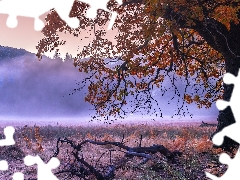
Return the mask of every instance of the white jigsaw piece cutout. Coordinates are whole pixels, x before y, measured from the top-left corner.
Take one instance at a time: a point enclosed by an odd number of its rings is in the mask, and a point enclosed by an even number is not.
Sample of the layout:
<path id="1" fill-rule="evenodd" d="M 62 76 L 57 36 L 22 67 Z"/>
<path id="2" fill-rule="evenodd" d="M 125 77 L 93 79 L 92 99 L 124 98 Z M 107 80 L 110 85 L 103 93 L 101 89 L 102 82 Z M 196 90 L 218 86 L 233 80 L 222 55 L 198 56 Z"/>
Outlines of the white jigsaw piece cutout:
<path id="1" fill-rule="evenodd" d="M 13 136 L 15 131 L 15 130 L 12 126 L 8 126 L 4 128 L 4 131 L 5 139 L 1 139 L 0 142 L 0 146 L 5 146 L 14 145 L 15 143 Z"/>
<path id="2" fill-rule="evenodd" d="M 17 16 L 22 16 L 27 17 L 34 18 L 34 29 L 39 32 L 44 26 L 44 22 L 38 17 L 54 8 L 62 20 L 66 22 L 71 28 L 78 28 L 80 23 L 78 18 L 74 17 L 69 18 L 69 15 L 75 0 L 0 0 L 0 13 L 9 15 L 6 23 L 9 28 L 13 28 L 17 27 L 18 23 Z M 96 17 L 98 9 L 102 9 L 106 11 L 111 13 L 111 19 L 108 26 L 108 30 L 111 29 L 114 23 L 117 16 L 117 12 L 110 12 L 106 6 L 109 0 L 80 0 L 81 2 L 89 4 L 91 8 L 87 10 L 87 17 L 94 19 Z M 119 5 L 122 5 L 122 0 L 116 0 Z"/>
<path id="3" fill-rule="evenodd" d="M 0 163 L 0 169 L 1 171 L 5 171 L 8 170 L 8 162 L 4 160 L 1 160 Z"/>
<path id="4" fill-rule="evenodd" d="M 55 157 L 51 158 L 49 162 L 46 165 L 39 156 L 33 156 L 29 155 L 25 157 L 24 160 L 25 165 L 30 166 L 37 164 L 38 166 L 38 180 L 58 180 L 58 179 L 51 171 L 51 170 L 56 168 L 60 165 L 60 161 L 56 158 Z M 15 131 L 15 130 L 12 126 L 8 126 L 4 128 L 4 131 L 5 139 L 1 139 L 0 142 L 0 146 L 5 146 L 14 145 L 15 143 L 13 136 Z M 20 172 L 17 172 L 12 175 L 13 180 L 24 180 L 24 174 Z M 8 170 L 8 162 L 4 160 L 1 160 L 0 163 L 0 169 L 1 171 L 5 171 Z"/>
<path id="5" fill-rule="evenodd" d="M 218 100 L 216 103 L 217 108 L 220 110 L 224 110 L 227 106 L 231 106 L 232 111 L 234 115 L 235 119 L 236 122 L 226 127 L 215 135 L 212 140 L 214 144 L 218 145 L 218 146 L 222 144 L 224 139 L 224 136 L 227 136 L 240 144 L 240 137 L 238 133 L 239 133 L 240 127 L 240 115 L 239 104 L 238 106 L 240 99 L 240 69 L 237 77 L 236 77 L 229 73 L 226 73 L 223 78 L 224 83 L 229 84 L 234 84 L 234 87 L 231 98 L 229 102 L 222 100 Z"/>
<path id="6" fill-rule="evenodd" d="M 15 143 L 13 136 L 15 131 L 15 130 L 12 126 L 8 126 L 4 128 L 4 131 L 5 139 L 1 139 L 0 142 L 0 146 L 5 146 L 14 145 Z M 8 165 L 7 161 L 3 160 L 0 160 L 0 170 L 4 171 L 7 170 L 8 170 Z"/>
<path id="7" fill-rule="evenodd" d="M 107 10 L 107 3 L 110 1 L 108 0 L 80 0 L 80 1 L 88 4 L 92 7 L 91 8 L 87 10 L 86 16 L 89 18 L 94 19 L 97 15 L 97 10 L 100 9 L 104 10 L 110 13 L 111 13 L 111 18 L 108 26 L 108 30 L 111 29 L 114 23 L 117 16 L 117 13 L 115 12 L 110 12 L 108 8 Z M 121 5 L 123 3 L 122 0 L 116 0 L 119 5 Z"/>
<path id="8" fill-rule="evenodd" d="M 24 180 L 24 174 L 20 172 L 18 172 L 14 173 L 14 175 L 12 177 L 13 180 Z"/>
<path id="9" fill-rule="evenodd" d="M 232 159 L 230 158 L 228 154 L 224 153 L 221 154 L 219 158 L 219 161 L 223 164 L 227 164 L 229 168 L 228 169 L 225 174 L 224 174 L 220 177 L 218 177 L 207 172 L 206 171 L 206 175 L 207 177 L 212 179 L 213 180 L 239 180 L 239 171 L 240 157 L 240 153 L 239 148 L 234 158 Z"/>
<path id="10" fill-rule="evenodd" d="M 38 166 L 38 175 L 37 173 L 38 180 L 58 180 L 58 178 L 53 174 L 51 170 L 56 168 L 60 165 L 60 161 L 56 158 L 55 157 L 51 158 L 49 162 L 46 165 L 39 156 L 33 156 L 29 155 L 25 157 L 24 160 L 25 165 L 30 166 L 37 164 Z"/>
<path id="11" fill-rule="evenodd" d="M 224 110 L 227 106 L 231 106 L 232 111 L 236 122 L 226 127 L 219 132 L 213 136 L 212 140 L 214 144 L 218 146 L 222 144 L 224 140 L 224 136 L 227 136 L 240 144 L 240 134 L 239 136 L 240 128 L 240 112 L 239 108 L 240 96 L 240 70 L 239 68 L 238 76 L 236 77 L 229 73 L 226 73 L 223 78 L 224 83 L 229 84 L 234 84 L 234 87 L 231 98 L 229 102 L 222 100 L 218 100 L 216 103 L 217 108 L 220 110 Z M 226 153 L 222 153 L 220 156 L 219 161 L 223 164 L 227 164 L 229 167 L 225 174 L 220 177 L 217 177 L 207 172 L 205 172 L 206 176 L 212 179 L 213 180 L 236 180 L 240 179 L 239 167 L 240 163 L 240 149 L 239 147 L 238 151 L 233 159 L 230 158 Z"/>

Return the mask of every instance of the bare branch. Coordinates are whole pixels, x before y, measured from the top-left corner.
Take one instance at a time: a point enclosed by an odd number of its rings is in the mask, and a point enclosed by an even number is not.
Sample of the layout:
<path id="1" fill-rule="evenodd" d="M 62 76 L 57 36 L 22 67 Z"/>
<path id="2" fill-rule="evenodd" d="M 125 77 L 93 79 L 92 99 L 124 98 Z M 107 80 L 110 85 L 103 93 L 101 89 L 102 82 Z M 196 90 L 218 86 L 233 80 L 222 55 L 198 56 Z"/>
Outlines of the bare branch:
<path id="1" fill-rule="evenodd" d="M 65 143 L 69 144 L 72 148 L 72 152 L 71 152 L 75 159 L 75 162 L 80 163 L 80 168 L 78 171 L 72 166 L 66 170 L 66 169 L 61 170 L 55 174 L 69 173 L 71 176 L 75 176 L 80 177 L 84 179 L 88 179 L 86 177 L 92 174 L 98 179 L 96 180 L 109 180 L 115 177 L 115 171 L 125 165 L 128 160 L 133 158 L 135 156 L 143 158 L 143 159 L 137 166 L 144 164 L 148 161 L 152 159 L 152 154 L 159 152 L 165 156 L 172 162 L 174 162 L 176 157 L 182 154 L 178 151 L 176 152 L 172 152 L 168 150 L 168 149 L 161 145 L 155 145 L 147 147 L 143 147 L 139 146 L 137 147 L 133 147 L 125 146 L 123 143 L 117 142 L 106 141 L 102 142 L 101 141 L 85 140 L 76 145 L 73 141 L 66 138 L 61 139 L 59 138 L 57 142 L 57 149 L 55 153 L 54 152 L 54 157 L 58 156 L 59 152 L 59 143 Z M 96 163 L 95 167 L 84 160 L 83 155 L 82 155 L 81 159 L 79 156 L 79 152 L 81 152 L 81 148 L 88 143 L 90 143 L 94 145 L 98 145 L 103 146 L 108 145 L 112 145 L 121 149 L 125 149 L 125 156 L 119 160 L 114 163 L 112 161 L 111 152 L 110 155 L 110 165 L 104 166 L 107 167 L 102 169 L 107 169 L 105 172 L 97 169 L 96 167 L 97 163 Z M 104 154 L 102 154 L 98 160 L 99 161 L 100 159 Z M 114 149 L 109 150 L 114 152 Z"/>

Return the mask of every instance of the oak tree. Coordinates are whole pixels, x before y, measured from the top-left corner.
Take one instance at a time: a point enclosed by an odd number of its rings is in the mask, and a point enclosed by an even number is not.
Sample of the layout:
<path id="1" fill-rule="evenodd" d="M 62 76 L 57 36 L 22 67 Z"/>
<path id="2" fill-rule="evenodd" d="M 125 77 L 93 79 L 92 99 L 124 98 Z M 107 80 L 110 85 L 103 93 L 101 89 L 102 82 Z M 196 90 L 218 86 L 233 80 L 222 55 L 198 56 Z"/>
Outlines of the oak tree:
<path id="1" fill-rule="evenodd" d="M 193 90 L 190 94 L 185 91 L 183 98 L 186 103 L 195 103 L 200 108 L 204 107 L 209 108 L 213 102 L 219 99 L 229 100 L 233 89 L 233 85 L 225 85 L 222 80 L 222 77 L 225 72 L 229 72 L 237 76 L 240 65 L 240 4 L 239 0 L 124 0 L 120 7 L 115 1 L 111 0 L 108 4 L 108 8 L 113 11 L 117 11 L 119 15 L 114 24 L 113 29 L 117 31 L 114 42 L 106 37 L 106 26 L 109 20 L 110 14 L 102 10 L 99 10 L 96 18 L 92 20 L 86 17 L 86 11 L 89 7 L 89 5 L 80 1 L 75 1 L 69 17 L 78 17 L 80 21 L 79 29 L 71 29 L 65 22 L 60 19 L 57 13 L 53 9 L 46 18 L 47 24 L 42 31 L 44 38 L 40 40 L 37 47 L 38 51 L 37 55 L 40 59 L 44 52 L 51 51 L 66 43 L 59 38 L 59 32 L 64 32 L 72 34 L 74 36 L 81 36 L 81 32 L 89 30 L 94 34 L 93 40 L 86 46 L 83 49 L 74 60 L 74 65 L 78 67 L 80 72 L 89 73 L 89 78 L 85 79 L 88 89 L 88 93 L 85 100 L 94 106 L 98 115 L 106 117 L 128 113 L 134 113 L 140 108 L 144 107 L 147 111 L 152 108 L 151 104 L 158 101 L 152 97 L 151 91 L 155 88 L 160 88 L 164 91 L 162 84 L 167 77 L 170 77 L 175 94 L 180 96 L 175 85 L 176 76 L 184 78 L 186 82 L 186 88 L 190 86 Z M 229 125 L 235 122 L 231 108 L 227 108 L 219 112 L 217 132 Z M 227 148 L 231 147 L 236 143 L 229 139 L 225 139 L 223 146 Z M 130 109 L 124 109 L 125 104 L 131 104 Z M 190 79 L 195 81 L 195 83 L 190 83 Z M 183 106 L 179 106 L 179 114 L 182 107 Z M 89 59 L 81 60 L 86 57 Z M 200 92 L 201 88 L 205 90 Z"/>

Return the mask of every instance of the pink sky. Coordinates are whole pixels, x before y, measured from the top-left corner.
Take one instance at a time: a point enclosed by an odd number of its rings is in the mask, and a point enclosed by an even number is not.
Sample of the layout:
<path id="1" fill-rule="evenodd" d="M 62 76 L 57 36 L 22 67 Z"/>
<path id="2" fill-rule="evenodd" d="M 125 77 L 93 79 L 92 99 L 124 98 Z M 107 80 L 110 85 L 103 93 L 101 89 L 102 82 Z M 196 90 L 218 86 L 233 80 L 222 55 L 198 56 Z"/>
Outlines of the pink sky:
<path id="1" fill-rule="evenodd" d="M 34 28 L 34 20 L 33 18 L 23 17 L 19 17 L 18 15 L 18 24 L 17 28 L 13 28 L 13 29 L 7 27 L 6 22 L 8 15 L 4 14 L 0 14 L 0 45 L 18 48 L 22 48 L 34 53 L 36 53 L 36 48 L 34 47 L 38 45 L 39 40 L 43 38 L 43 34 L 39 31 L 35 31 Z M 60 37 L 67 41 L 66 45 L 60 47 L 60 53 L 64 55 L 67 51 L 73 55 L 77 54 L 79 43 L 80 45 L 81 43 L 80 48 L 87 44 L 92 39 L 86 38 L 84 39 L 86 40 L 80 41 L 81 37 L 83 40 L 86 35 L 82 34 L 79 38 L 68 35 L 62 34 Z M 114 38 L 113 34 L 110 30 L 109 33 L 108 37 L 112 39 Z M 44 18 L 48 14 L 46 13 L 39 17 L 45 22 Z M 47 53 L 45 54 L 51 56 L 51 53 Z"/>
<path id="2" fill-rule="evenodd" d="M 8 15 L 2 14 L 0 14 L 0 31 L 1 29 L 0 38 L 0 45 L 13 47 L 18 48 L 22 48 L 27 50 L 31 52 L 36 52 L 35 46 L 36 46 L 38 41 L 43 37 L 42 33 L 40 32 L 35 31 L 33 27 L 34 19 L 32 18 L 22 17 L 18 17 L 18 24 L 17 28 L 12 28 L 14 29 L 9 28 L 6 26 L 6 22 Z"/>

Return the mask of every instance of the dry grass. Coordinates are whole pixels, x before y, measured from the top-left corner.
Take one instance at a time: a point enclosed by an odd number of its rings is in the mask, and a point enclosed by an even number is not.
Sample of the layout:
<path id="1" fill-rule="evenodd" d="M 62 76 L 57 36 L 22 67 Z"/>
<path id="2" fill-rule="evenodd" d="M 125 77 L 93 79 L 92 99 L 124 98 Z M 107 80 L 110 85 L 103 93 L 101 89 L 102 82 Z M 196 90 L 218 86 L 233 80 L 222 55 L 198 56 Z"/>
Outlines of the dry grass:
<path id="1" fill-rule="evenodd" d="M 133 125 L 113 125 L 106 127 L 91 127 L 71 126 L 67 127 L 59 126 L 52 126 L 32 127 L 28 126 L 22 127 L 18 127 L 14 136 L 16 145 L 8 147 L 0 147 L 0 159 L 6 159 L 9 163 L 9 171 L 0 171 L 0 179 L 11 179 L 13 172 L 21 172 L 25 174 L 25 179 L 36 178 L 36 166 L 27 167 L 23 163 L 23 158 L 27 155 L 39 155 L 46 164 L 54 153 L 56 149 L 56 145 L 57 139 L 66 137 L 72 140 L 77 144 L 86 139 L 102 141 L 116 141 L 121 142 L 124 134 L 124 142 L 126 146 L 135 147 L 139 145 L 140 137 L 142 135 L 141 146 L 151 146 L 155 144 L 163 145 L 171 151 L 178 150 L 184 153 L 178 160 L 177 163 L 173 164 L 169 162 L 159 153 L 154 154 L 152 160 L 141 166 L 135 167 L 141 160 L 140 158 L 134 158 L 121 168 L 117 170 L 116 175 L 114 179 L 122 180 L 159 179 L 170 180 L 174 179 L 178 180 L 197 179 L 207 179 L 203 171 L 207 171 L 218 176 L 224 173 L 227 167 L 218 163 L 218 155 L 222 150 L 212 148 L 212 143 L 209 139 L 210 135 L 215 131 L 215 127 L 198 127 L 199 124 L 185 125 L 147 125 L 143 124 Z M 88 144 L 82 148 L 83 155 L 86 161 L 98 168 L 101 168 L 101 165 L 106 165 L 110 163 L 110 150 L 114 149 L 117 151 L 111 151 L 111 161 L 115 162 L 124 156 L 124 152 L 118 151 L 117 147 L 107 146 L 99 146 Z M 71 167 L 73 168 L 78 166 L 70 152 L 71 148 L 66 144 L 62 144 L 60 150 L 58 157 L 61 163 L 58 169 L 52 170 L 54 172 Z M 69 174 L 65 173 L 56 176 L 60 179 L 80 179 L 75 177 L 69 178 Z M 93 175 L 88 179 L 94 179 Z"/>

